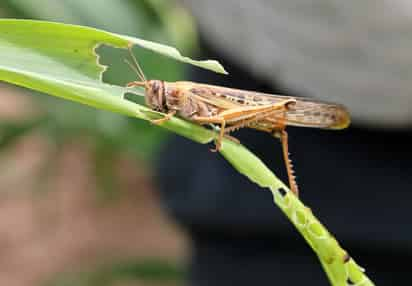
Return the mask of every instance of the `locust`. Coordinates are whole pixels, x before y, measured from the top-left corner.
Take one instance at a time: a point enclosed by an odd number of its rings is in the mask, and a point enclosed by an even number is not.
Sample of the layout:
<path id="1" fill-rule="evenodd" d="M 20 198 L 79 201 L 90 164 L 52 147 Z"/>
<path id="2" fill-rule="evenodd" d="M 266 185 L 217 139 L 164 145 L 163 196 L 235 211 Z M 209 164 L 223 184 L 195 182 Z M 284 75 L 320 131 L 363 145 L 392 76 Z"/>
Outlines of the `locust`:
<path id="1" fill-rule="evenodd" d="M 174 116 L 202 125 L 211 125 L 220 129 L 215 142 L 215 148 L 211 151 L 219 151 L 222 146 L 222 141 L 225 136 L 234 141 L 239 141 L 228 134 L 242 128 L 251 128 L 268 133 L 280 140 L 290 188 L 293 193 L 298 197 L 299 191 L 295 176 L 292 162 L 290 158 L 286 126 L 309 127 L 327 129 L 344 129 L 350 125 L 350 116 L 346 108 L 339 104 L 320 101 L 308 98 L 296 97 L 270 94 L 186 81 L 168 82 L 156 79 L 147 80 L 129 45 L 129 51 L 134 64 L 125 60 L 136 73 L 139 80 L 128 83 L 126 87 L 143 87 L 145 91 L 145 103 L 152 109 L 166 114 L 163 118 L 150 121 L 155 124 L 161 124 L 169 120 Z"/>

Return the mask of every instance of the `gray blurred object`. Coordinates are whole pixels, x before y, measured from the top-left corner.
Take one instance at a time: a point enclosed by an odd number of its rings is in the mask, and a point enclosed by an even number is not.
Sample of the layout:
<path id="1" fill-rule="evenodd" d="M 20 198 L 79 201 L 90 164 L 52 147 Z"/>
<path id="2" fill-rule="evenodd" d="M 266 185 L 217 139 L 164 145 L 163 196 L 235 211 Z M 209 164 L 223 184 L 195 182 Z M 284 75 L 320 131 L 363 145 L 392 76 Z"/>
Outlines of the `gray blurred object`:
<path id="1" fill-rule="evenodd" d="M 412 2 L 407 0 L 350 1 L 332 0 L 224 0 L 182 0 L 191 10 L 209 44 L 226 56 L 261 78 L 271 82 L 277 81 L 300 94 L 316 97 L 320 99 L 339 102 L 347 105 L 356 123 L 370 127 L 403 128 L 412 126 Z"/>

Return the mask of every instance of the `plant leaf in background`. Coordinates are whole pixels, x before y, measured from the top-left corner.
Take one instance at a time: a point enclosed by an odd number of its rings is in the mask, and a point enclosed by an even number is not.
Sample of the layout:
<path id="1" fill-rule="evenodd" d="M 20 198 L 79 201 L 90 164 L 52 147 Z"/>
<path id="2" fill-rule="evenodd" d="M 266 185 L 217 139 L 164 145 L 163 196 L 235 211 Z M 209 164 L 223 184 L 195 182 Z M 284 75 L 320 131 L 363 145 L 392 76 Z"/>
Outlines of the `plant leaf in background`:
<path id="1" fill-rule="evenodd" d="M 137 261 L 129 260 L 104 264 L 90 271 L 84 271 L 80 273 L 67 273 L 61 274 L 51 280 L 44 286 L 98 286 L 123 285 L 122 282 L 129 286 L 128 282 L 140 282 L 145 284 L 143 285 L 163 285 L 163 283 L 167 283 L 166 285 L 171 285 L 169 283 L 174 282 L 172 285 L 182 285 L 185 275 L 185 271 L 179 266 L 164 260 L 151 258 Z"/>
<path id="2" fill-rule="evenodd" d="M 26 20 L 0 20 L 0 52 L 7 56 L 0 61 L 0 77 L 5 81 L 46 93 L 99 108 L 142 119 L 157 118 L 163 116 L 146 107 L 135 104 L 123 98 L 124 94 L 131 91 L 130 89 L 101 82 L 101 75 L 106 68 L 98 63 L 98 56 L 94 50 L 103 43 L 116 47 L 125 48 L 131 43 L 139 45 L 144 48 L 166 55 L 178 60 L 220 72 L 225 70 L 215 61 L 195 61 L 180 55 L 174 48 L 151 42 L 85 27 L 47 22 Z M 213 139 L 212 133 L 196 125 L 189 124 L 198 131 L 188 133 L 174 128 L 175 133 L 184 132 L 184 135 L 199 142 L 207 142 Z M 189 123 L 176 119 L 164 125 L 168 127 L 179 126 Z M 140 96 L 144 92 L 140 90 Z"/>
<path id="3" fill-rule="evenodd" d="M 0 126 L 0 152 L 4 153 L 13 152 L 14 145 L 31 139 L 32 135 L 36 138 L 39 133 L 50 147 L 38 170 L 38 175 L 29 191 L 40 195 L 39 191 L 56 191 L 53 187 L 54 171 L 61 162 L 61 156 L 75 145 L 87 148 L 92 182 L 98 199 L 104 198 L 105 203 L 115 204 L 107 200 L 119 196 L 122 192 L 117 192 L 121 179 L 118 171 L 119 161 L 126 157 L 140 168 L 137 172 L 150 173 L 150 165 L 160 145 L 165 143 L 167 134 L 160 128 L 149 128 L 147 122 L 94 109 L 70 102 L 63 103 L 58 99 L 33 91 L 26 91 L 2 84 L 0 86 L 2 93 L 16 90 L 17 95 L 41 116 L 41 120 L 30 113 L 30 120 L 22 121 L 14 118 L 3 120 Z M 86 1 L 80 0 L 1 0 L 0 5 L 0 18 L 30 18 L 93 26 L 114 32 L 134 35 L 159 42 L 171 43 L 186 53 L 193 52 L 196 47 L 196 33 L 191 15 L 172 0 L 107 0 L 103 1 L 95 0 Z M 103 46 L 97 50 L 101 56 L 100 62 L 110 64 L 110 68 L 103 75 L 106 82 L 115 83 L 121 85 L 135 79 L 136 75 L 124 64 L 123 59 L 128 54 L 122 50 Z M 134 49 L 148 77 L 155 75 L 163 79 L 176 80 L 182 78 L 184 66 L 173 60 L 162 60 L 160 69 L 157 54 Z M 6 163 L 4 168 L 11 168 Z M 30 93 L 37 96 L 28 97 Z"/>
<path id="4" fill-rule="evenodd" d="M 116 186 L 118 178 L 114 174 L 115 162 L 106 159 L 102 162 L 98 157 L 99 153 L 104 150 L 109 158 L 116 160 L 125 153 L 131 158 L 135 158 L 146 165 L 150 165 L 161 143 L 167 134 L 158 128 L 147 128 L 147 123 L 114 114 L 96 110 L 70 103 L 62 104 L 54 98 L 37 93 L 37 99 L 31 103 L 36 109 L 41 110 L 44 119 L 41 123 L 20 133 L 35 133 L 40 131 L 53 147 L 53 153 L 58 154 L 72 142 L 77 142 L 81 139 L 90 148 L 92 169 L 95 173 L 98 195 L 102 190 L 110 195 Z M 4 17 L 21 18 L 32 18 L 95 26 L 112 31 L 144 36 L 144 38 L 156 40 L 167 39 L 190 51 L 195 44 L 193 24 L 186 22 L 191 20 L 187 13 L 181 13 L 181 18 L 186 20 L 185 28 L 181 32 L 181 38 L 177 39 L 165 27 L 162 15 L 154 9 L 148 1 L 122 0 L 92 1 L 70 0 L 3 0 L 0 4 L 0 15 Z M 134 80 L 135 76 L 124 64 L 122 59 L 126 53 L 121 54 L 115 48 L 100 47 L 101 62 L 111 63 L 110 69 L 105 72 L 104 77 L 106 81 L 123 85 L 128 81 Z M 152 53 L 139 53 L 139 60 L 145 65 L 145 72 L 149 75 L 157 73 L 166 79 L 173 79 L 180 78 L 181 72 L 181 66 L 172 60 L 162 62 L 163 69 L 159 69 L 153 65 L 157 56 Z M 52 155 L 43 163 L 45 172 L 53 169 L 59 156 Z M 172 1 L 168 1 L 171 11 L 174 11 Z M 1 151 L 7 149 L 11 144 L 3 145 Z M 37 188 L 44 189 L 45 183 L 41 183 Z M 176 22 L 172 22 L 168 26 L 174 26 Z M 44 173 L 44 180 L 49 177 Z M 135 148 L 138 141 L 139 148 Z"/>
<path id="5" fill-rule="evenodd" d="M 130 42 L 172 58 L 223 73 L 224 69 L 215 61 L 194 61 L 179 54 L 174 48 L 130 37 L 85 27 L 46 22 L 23 20 L 0 20 L 0 51 L 3 56 L 0 60 L 0 79 L 18 85 L 95 107 L 146 120 L 158 118 L 162 115 L 122 97 L 129 89 L 120 86 L 110 85 L 99 81 L 104 68 L 96 62 L 95 48 L 102 43 L 121 48 L 126 48 Z M 364 274 L 362 270 L 315 217 L 308 208 L 299 201 L 273 174 L 258 158 L 240 145 L 224 139 L 221 153 L 237 170 L 262 187 L 269 188 L 274 195 L 275 203 L 279 206 L 317 254 L 330 280 L 333 285 L 346 285 L 350 283 L 361 285 L 374 285 Z M 214 132 L 174 117 L 162 126 L 176 133 L 200 143 L 207 143 L 214 139 Z M 284 190 L 287 194 L 281 194 L 280 189 Z M 136 90 L 138 94 L 143 90 Z"/>
<path id="6" fill-rule="evenodd" d="M 21 18 L 31 18 L 94 26 L 116 32 L 131 34 L 158 41 L 165 40 L 179 46 L 185 51 L 192 51 L 196 46 L 196 35 L 192 19 L 188 13 L 173 1 L 155 0 L 111 0 L 103 1 L 93 0 L 89 1 L 75 0 L 5 0 L 0 2 L 0 15 L 4 17 Z M 125 153 L 149 166 L 167 134 L 158 128 L 147 128 L 147 123 L 116 115 L 68 103 L 63 105 L 55 99 L 47 96 L 38 96 L 37 100 L 31 103 L 43 112 L 45 120 L 34 128 L 25 130 L 29 133 L 41 131 L 55 148 L 62 150 L 71 142 L 77 142 L 86 139 L 91 150 L 95 155 L 91 157 L 95 172 L 96 181 L 99 190 L 105 189 L 110 192 L 111 186 L 116 185 L 116 176 L 112 175 L 115 164 L 106 159 L 103 163 L 96 157 L 102 149 L 108 154 L 107 158 L 115 159 Z M 110 69 L 105 72 L 104 77 L 107 82 L 123 85 L 127 82 L 135 79 L 135 75 L 124 64 L 123 59 L 126 54 L 112 48 L 100 47 L 101 62 L 110 63 Z M 175 80 L 182 75 L 182 66 L 172 60 L 163 61 L 161 70 L 156 65 L 158 56 L 149 52 L 141 52 L 138 56 L 148 76 L 155 74 L 164 79 Z M 43 168 L 51 170 L 56 163 L 57 156 L 52 156 L 43 164 L 50 165 Z M 103 178 L 100 173 L 103 169 L 109 176 Z M 137 141 L 140 148 L 135 148 Z"/>
<path id="7" fill-rule="evenodd" d="M 0 15 L 4 17 L 23 18 L 31 18 L 94 26 L 116 32 L 131 34 L 158 41 L 166 39 L 186 51 L 193 50 L 196 45 L 195 29 L 190 15 L 172 1 L 146 0 L 142 1 L 128 0 L 87 1 L 77 0 L 5 0 L 0 2 Z M 72 142 L 84 137 L 98 150 L 104 149 L 108 152 L 117 153 L 123 152 L 133 155 L 149 164 L 166 134 L 159 128 L 147 128 L 147 124 L 143 122 L 105 112 L 94 110 L 70 103 L 62 105 L 56 99 L 44 96 L 40 96 L 32 103 L 44 113 L 45 120 L 33 130 L 26 130 L 28 132 L 40 130 L 48 136 L 50 143 L 66 144 L 63 142 Z M 107 82 L 123 85 L 127 82 L 135 79 L 135 75 L 124 64 L 123 59 L 126 54 L 107 47 L 100 47 L 101 62 L 110 63 L 110 69 L 105 72 L 104 77 Z M 176 80 L 182 76 L 182 66 L 172 60 L 166 60 L 162 62 L 162 70 L 155 65 L 158 56 L 149 52 L 143 52 L 138 55 L 148 76 L 155 74 L 164 79 Z M 139 148 L 135 148 L 135 142 L 139 142 Z M 105 186 L 105 184 L 97 181 L 98 185 Z M 99 163 L 96 157 L 96 169 Z M 111 164 L 107 164 L 106 168 L 111 168 Z"/>

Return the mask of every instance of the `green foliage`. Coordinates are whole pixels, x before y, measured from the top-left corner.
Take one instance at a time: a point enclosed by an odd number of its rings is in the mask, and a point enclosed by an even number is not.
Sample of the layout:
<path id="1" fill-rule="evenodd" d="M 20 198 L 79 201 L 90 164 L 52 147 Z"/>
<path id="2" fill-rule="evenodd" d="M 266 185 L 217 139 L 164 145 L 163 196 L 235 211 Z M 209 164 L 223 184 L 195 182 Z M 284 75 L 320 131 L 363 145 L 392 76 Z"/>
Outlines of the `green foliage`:
<path id="1" fill-rule="evenodd" d="M 0 150 L 8 147 L 13 144 L 22 136 L 31 131 L 39 126 L 44 122 L 45 118 L 37 118 L 33 119 L 27 120 L 21 122 L 9 121 L 0 121 Z"/>
<path id="2" fill-rule="evenodd" d="M 98 108 L 145 120 L 150 120 L 164 116 L 143 106 L 128 100 L 123 96 L 130 89 L 101 82 L 99 77 L 104 68 L 96 62 L 97 57 L 93 52 L 96 46 L 102 43 L 121 48 L 133 43 L 145 48 L 181 61 L 217 71 L 225 71 L 214 61 L 194 61 L 182 56 L 173 48 L 134 38 L 85 27 L 45 22 L 10 20 L 0 20 L 0 33 L 4 34 L 0 42 L 0 50 L 3 55 L 11 55 L 0 59 L 0 79 L 15 84 Z M 333 285 L 346 285 L 349 281 L 364 285 L 374 285 L 363 273 L 361 269 L 340 246 L 336 240 L 323 226 L 306 206 L 302 204 L 272 172 L 254 155 L 241 145 L 224 139 L 221 153 L 237 170 L 259 185 L 270 189 L 274 196 L 274 200 L 302 235 L 318 256 L 330 280 Z M 207 143 L 213 141 L 216 133 L 178 118 L 174 118 L 161 126 L 199 143 Z M 133 91 L 141 95 L 142 90 L 137 89 Z M 47 44 L 53 40 L 53 46 Z M 280 189 L 287 193 L 282 195 Z"/>
<path id="3" fill-rule="evenodd" d="M 167 261 L 152 259 L 144 259 L 137 261 L 124 261 L 101 265 L 95 269 L 78 273 L 68 273 L 58 276 L 46 284 L 46 286 L 104 286 L 119 285 L 120 282 L 143 282 L 147 285 L 152 285 L 156 282 L 156 285 L 164 284 L 172 282 L 181 284 L 185 275 L 184 270 L 180 267 Z"/>
<path id="4" fill-rule="evenodd" d="M 41 168 L 37 184 L 33 184 L 32 191 L 42 191 L 49 188 L 48 179 L 53 172 L 61 151 L 67 143 L 83 140 L 91 152 L 95 174 L 99 197 L 111 198 L 118 186 L 114 170 L 116 158 L 125 153 L 132 158 L 136 158 L 148 168 L 160 145 L 165 142 L 168 133 L 159 128 L 152 128 L 147 122 L 99 110 L 47 96 L 39 92 L 33 91 L 36 100 L 33 102 L 41 113 L 39 117 L 15 121 L 9 120 L 0 122 L 0 151 L 5 151 L 21 138 L 29 133 L 41 133 L 49 139 L 52 147 L 45 163 Z M 87 25 L 104 29 L 109 31 L 135 35 L 160 42 L 168 42 L 180 47 L 184 52 L 193 51 L 196 47 L 196 33 L 191 17 L 175 1 L 165 0 L 89 0 L 2 0 L 0 4 L 0 17 L 9 18 L 27 18 L 58 21 L 72 24 Z M 123 86 L 128 82 L 136 79 L 136 75 L 125 65 L 123 59 L 128 56 L 126 51 L 108 46 L 102 46 L 97 49 L 102 64 L 111 65 L 103 75 L 104 81 Z M 149 51 L 134 49 L 148 77 L 153 76 L 169 80 L 181 79 L 183 66 L 174 60 L 165 58 L 159 66 L 159 58 L 157 54 Z M 133 100 L 141 102 L 141 98 L 134 96 Z M 53 39 L 50 39 L 49 45 L 53 45 Z"/>
<path id="5" fill-rule="evenodd" d="M 191 17 L 178 5 L 174 1 L 152 0 L 139 1 L 131 0 L 86 1 L 78 0 L 5 0 L 0 2 L 0 15 L 4 17 L 19 18 L 29 18 L 51 20 L 74 24 L 80 24 L 103 28 L 111 31 L 137 35 L 149 39 L 172 42 L 187 51 L 195 49 L 196 43 L 196 35 Z M 35 104 L 43 112 L 42 121 L 31 129 L 26 129 L 22 134 L 38 130 L 47 135 L 50 141 L 64 147 L 65 142 L 73 142 L 86 137 L 90 146 L 96 149 L 96 154 L 103 150 L 111 154 L 127 153 L 149 165 L 167 133 L 157 128 L 149 128 L 147 123 L 69 103 L 64 104 L 53 98 L 36 93 L 37 97 Z M 110 63 L 110 67 L 103 75 L 105 82 L 123 85 L 129 81 L 135 80 L 136 76 L 122 61 L 127 55 L 126 51 L 103 46 L 98 49 L 101 64 Z M 161 78 L 172 80 L 182 78 L 182 66 L 175 61 L 169 60 L 163 61 L 159 69 L 158 55 L 143 50 L 138 52 L 138 56 L 148 76 L 155 75 Z M 96 174 L 100 186 L 108 187 L 107 180 Z M 95 158 L 96 170 L 103 170 L 98 158 Z M 110 173 L 112 166 L 106 164 L 104 173 Z M 49 38 L 49 47 L 55 40 Z M 6 148 L 11 144 L 0 146 Z"/>
<path id="6" fill-rule="evenodd" d="M 182 61 L 216 70 L 224 70 L 214 61 L 194 61 L 182 56 L 174 49 L 163 45 L 125 36 L 114 34 L 91 28 L 46 22 L 25 20 L 0 20 L 0 33 L 4 34 L 0 41 L 0 52 L 9 56 L 0 60 L 0 78 L 4 81 L 87 105 L 133 117 L 144 119 L 161 118 L 161 114 L 141 105 L 136 104 L 123 98 L 124 94 L 130 92 L 142 95 L 144 90 L 138 89 L 131 89 L 101 82 L 101 75 L 105 68 L 97 62 L 98 57 L 93 51 L 99 44 L 104 43 L 116 47 L 126 48 L 129 43 L 138 43 L 144 47 Z M 163 125 L 168 129 L 202 143 L 212 140 L 214 136 L 212 132 L 198 126 L 179 119 L 174 119 Z M 53 48 L 49 47 L 52 40 Z"/>

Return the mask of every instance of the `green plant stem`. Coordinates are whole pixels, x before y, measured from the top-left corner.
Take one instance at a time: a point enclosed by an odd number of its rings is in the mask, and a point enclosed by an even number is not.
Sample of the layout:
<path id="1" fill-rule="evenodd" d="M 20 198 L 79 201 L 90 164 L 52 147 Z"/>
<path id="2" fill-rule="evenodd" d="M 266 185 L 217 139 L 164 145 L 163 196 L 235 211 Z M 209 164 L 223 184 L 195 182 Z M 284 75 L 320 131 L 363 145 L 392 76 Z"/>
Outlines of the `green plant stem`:
<path id="1" fill-rule="evenodd" d="M 163 115 L 148 108 L 125 99 L 124 94 L 132 91 L 142 94 L 142 90 L 132 90 L 100 82 L 104 67 L 98 63 L 98 57 L 95 53 L 96 48 L 102 43 L 125 49 L 130 43 L 180 61 L 219 72 L 226 72 L 216 61 L 195 61 L 183 56 L 174 48 L 139 39 L 85 27 L 38 21 L 0 20 L 0 50 L 2 54 L 0 61 L 0 80 L 46 93 L 51 95 L 102 109 L 145 120 L 158 119 Z M 263 188 L 269 188 L 273 194 L 275 203 L 283 212 L 304 238 L 317 255 L 332 285 L 337 286 L 351 285 L 364 286 L 373 285 L 363 271 L 312 213 L 267 167 L 261 160 L 243 146 L 225 139 L 220 152 L 238 171 Z M 202 144 L 209 143 L 216 137 L 216 133 L 200 126 L 177 118 L 173 118 L 161 126 L 162 127 Z M 282 195 L 281 189 L 287 193 Z"/>
<path id="2" fill-rule="evenodd" d="M 370 286 L 375 284 L 364 274 L 363 270 L 349 255 L 339 244 L 336 240 L 312 213 L 311 209 L 306 206 L 267 168 L 262 161 L 245 148 L 235 148 L 236 143 L 226 140 L 223 145 L 221 153 L 238 171 L 263 188 L 269 188 L 273 195 L 275 204 L 280 208 L 289 220 L 301 234 L 309 245 L 314 251 L 318 257 L 332 285 L 337 286 L 357 285 L 358 286 Z"/>

